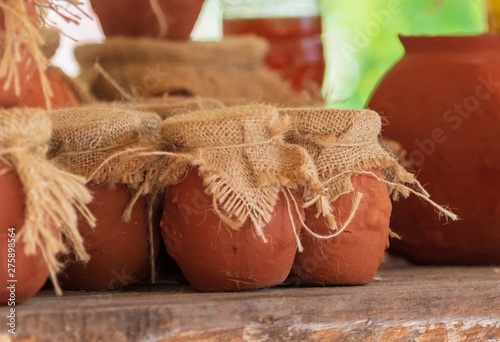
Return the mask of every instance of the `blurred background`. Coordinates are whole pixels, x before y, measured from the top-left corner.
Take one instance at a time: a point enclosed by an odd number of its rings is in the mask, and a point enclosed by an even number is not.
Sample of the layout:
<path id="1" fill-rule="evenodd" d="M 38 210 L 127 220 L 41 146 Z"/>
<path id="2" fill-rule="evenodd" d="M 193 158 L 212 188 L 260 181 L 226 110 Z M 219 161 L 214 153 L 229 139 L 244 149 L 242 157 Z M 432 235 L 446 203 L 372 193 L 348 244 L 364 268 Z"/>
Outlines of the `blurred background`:
<path id="1" fill-rule="evenodd" d="M 323 37 L 327 65 L 323 91 L 329 107 L 346 108 L 363 108 L 377 83 L 386 71 L 402 57 L 404 51 L 397 38 L 398 34 L 409 35 L 457 35 L 476 34 L 486 31 L 484 0 L 320 0 L 323 23 Z M 96 19 L 84 17 L 79 26 L 62 22 L 59 18 L 52 18 L 53 23 L 69 35 L 62 38 L 61 46 L 52 60 L 53 64 L 59 66 L 70 75 L 74 76 L 78 75 L 78 67 L 72 55 L 73 46 L 78 43 L 103 41 L 104 37 Z M 192 34 L 192 40 L 210 40 L 219 39 L 222 35 L 222 11 L 218 0 L 206 0 L 202 11 Z M 84 0 L 87 13 L 92 14 L 87 0 Z"/>

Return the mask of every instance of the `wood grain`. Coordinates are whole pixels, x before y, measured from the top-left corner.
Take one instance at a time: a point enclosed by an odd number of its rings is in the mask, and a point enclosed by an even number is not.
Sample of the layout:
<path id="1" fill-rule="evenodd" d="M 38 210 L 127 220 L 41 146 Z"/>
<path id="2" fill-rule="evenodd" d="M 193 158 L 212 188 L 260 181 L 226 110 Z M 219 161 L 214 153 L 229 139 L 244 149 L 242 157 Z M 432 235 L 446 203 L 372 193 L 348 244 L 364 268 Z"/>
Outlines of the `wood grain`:
<path id="1" fill-rule="evenodd" d="M 109 292 L 66 292 L 63 297 L 58 298 L 46 290 L 25 304 L 17 307 L 17 339 L 4 336 L 5 341 L 160 341 L 168 342 L 189 341 L 426 341 L 500 341 L 500 271 L 494 267 L 421 267 L 397 265 L 379 271 L 377 280 L 370 285 L 358 287 L 305 288 L 289 286 L 282 286 L 254 292 L 205 294 L 195 293 L 188 287 L 166 284 L 153 286 L 147 285 Z M 6 307 L 0 309 L 0 342 L 6 332 Z"/>

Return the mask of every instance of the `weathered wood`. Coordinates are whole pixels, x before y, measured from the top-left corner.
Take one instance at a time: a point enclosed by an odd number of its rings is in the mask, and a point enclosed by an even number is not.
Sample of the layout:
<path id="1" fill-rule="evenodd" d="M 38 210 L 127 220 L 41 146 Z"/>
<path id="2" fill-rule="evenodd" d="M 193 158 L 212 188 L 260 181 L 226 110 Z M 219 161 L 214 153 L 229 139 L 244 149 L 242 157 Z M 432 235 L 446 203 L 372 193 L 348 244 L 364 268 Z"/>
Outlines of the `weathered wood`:
<path id="1" fill-rule="evenodd" d="M 397 266 L 379 272 L 377 281 L 367 286 L 351 287 L 306 288 L 283 286 L 255 292 L 206 294 L 193 292 L 187 287 L 176 285 L 139 286 L 125 291 L 101 292 L 67 292 L 59 299 L 46 290 L 27 303 L 17 307 L 17 333 L 15 341 L 163 341 L 167 342 L 190 341 L 418 341 L 500 341 L 500 270 L 494 267 L 421 267 Z M 6 307 L 0 309 L 0 342 L 6 330 Z"/>

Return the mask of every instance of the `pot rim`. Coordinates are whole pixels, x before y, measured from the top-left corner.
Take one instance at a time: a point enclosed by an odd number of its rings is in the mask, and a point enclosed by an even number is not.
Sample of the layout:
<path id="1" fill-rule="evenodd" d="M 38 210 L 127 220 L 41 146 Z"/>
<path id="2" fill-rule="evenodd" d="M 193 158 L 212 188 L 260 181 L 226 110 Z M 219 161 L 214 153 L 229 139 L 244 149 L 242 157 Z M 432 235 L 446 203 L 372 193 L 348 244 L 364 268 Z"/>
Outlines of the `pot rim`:
<path id="1" fill-rule="evenodd" d="M 500 34 L 496 34 L 484 33 L 486 34 L 470 35 L 442 36 L 420 35 L 421 36 L 402 35 L 397 35 L 406 52 L 414 52 L 418 53 L 425 52 L 452 52 L 473 53 L 479 50 L 500 50 Z"/>

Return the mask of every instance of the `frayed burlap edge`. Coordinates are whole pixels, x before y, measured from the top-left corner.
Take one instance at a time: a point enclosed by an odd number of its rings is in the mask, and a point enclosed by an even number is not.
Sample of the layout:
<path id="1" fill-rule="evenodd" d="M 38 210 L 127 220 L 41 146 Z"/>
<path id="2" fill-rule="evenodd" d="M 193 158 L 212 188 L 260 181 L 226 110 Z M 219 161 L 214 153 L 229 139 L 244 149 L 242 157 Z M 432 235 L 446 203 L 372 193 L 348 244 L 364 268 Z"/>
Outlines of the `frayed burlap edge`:
<path id="1" fill-rule="evenodd" d="M 249 219 L 257 234 L 264 242 L 268 242 L 262 229 L 272 218 L 274 209 L 277 202 L 279 192 L 283 192 L 287 201 L 295 201 L 287 189 L 296 189 L 300 187 L 306 189 L 303 193 L 306 201 L 310 201 L 314 196 L 317 203 L 322 203 L 322 211 L 325 215 L 329 215 L 331 210 L 312 161 L 306 150 L 299 146 L 285 143 L 282 135 L 289 129 L 290 121 L 279 118 L 277 109 L 273 109 L 274 115 L 269 117 L 268 128 L 271 136 L 269 140 L 256 143 L 200 148 L 179 152 L 162 145 L 161 138 L 150 146 L 128 151 L 132 154 L 149 156 L 151 166 L 146 173 L 145 181 L 139 192 L 143 194 L 151 193 L 156 194 L 163 192 L 167 187 L 181 182 L 190 169 L 196 168 L 205 188 L 205 193 L 212 197 L 214 211 L 225 224 L 232 229 L 237 230 Z M 254 171 L 259 188 L 262 192 L 262 198 L 258 205 L 254 207 L 247 205 L 244 195 L 233 189 L 207 160 L 204 156 L 207 151 L 219 150 L 223 153 L 228 150 L 240 151 L 242 155 L 248 155 L 251 148 L 255 154 L 261 146 L 270 146 L 287 150 L 291 156 L 297 160 L 300 167 L 296 167 L 292 171 L 272 170 L 261 172 Z M 296 235 L 299 250 L 303 250 L 299 239 Z M 127 165 L 127 156 L 121 161 Z M 259 105 L 255 107 L 271 107 Z M 299 210 L 296 202 L 295 209 Z M 126 155 L 127 151 L 120 152 Z"/>
<path id="2" fill-rule="evenodd" d="M 446 207 L 438 204 L 430 199 L 430 194 L 426 191 L 413 174 L 409 172 L 402 166 L 398 163 L 397 158 L 379 143 L 379 139 L 372 141 L 362 141 L 350 144 L 344 144 L 340 143 L 334 133 L 322 135 L 305 135 L 300 133 L 293 123 L 293 118 L 291 118 L 292 122 L 291 129 L 287 134 L 287 139 L 290 143 L 297 144 L 308 150 L 307 145 L 310 144 L 321 147 L 328 153 L 335 154 L 339 154 L 339 148 L 359 148 L 368 147 L 373 150 L 370 159 L 359 161 L 345 169 L 339 168 L 336 173 L 331 172 L 319 176 L 327 194 L 328 202 L 333 202 L 341 196 L 355 190 L 351 181 L 351 176 L 361 174 L 370 176 L 387 185 L 388 192 L 393 200 L 397 200 L 401 196 L 405 198 L 412 194 L 431 204 L 436 210 L 439 215 L 454 220 L 459 220 L 458 216 Z M 315 108 L 281 108 L 281 116 L 290 116 L 293 111 L 298 112 L 316 110 Z M 317 218 L 321 215 L 326 216 L 330 224 L 334 223 L 329 216 L 322 213 L 320 208 L 324 204 L 314 201 L 317 207 Z M 384 177 L 383 179 L 371 172 L 365 170 L 377 168 L 382 170 Z M 307 206 L 314 203 L 306 203 Z"/>

